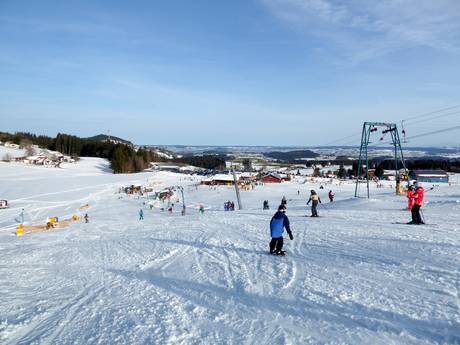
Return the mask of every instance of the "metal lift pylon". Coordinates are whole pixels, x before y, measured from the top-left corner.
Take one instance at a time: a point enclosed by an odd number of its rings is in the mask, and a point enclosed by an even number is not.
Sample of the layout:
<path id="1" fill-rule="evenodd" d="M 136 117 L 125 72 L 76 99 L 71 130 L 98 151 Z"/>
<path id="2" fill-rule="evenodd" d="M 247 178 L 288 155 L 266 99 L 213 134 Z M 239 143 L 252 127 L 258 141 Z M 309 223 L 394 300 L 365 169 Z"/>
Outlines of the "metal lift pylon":
<path id="1" fill-rule="evenodd" d="M 371 133 L 376 131 L 380 128 L 384 127 L 383 134 L 390 133 L 392 141 L 392 145 L 394 146 L 395 171 L 396 183 L 396 193 L 398 193 L 399 185 L 400 182 L 399 177 L 398 158 L 400 159 L 402 167 L 407 170 L 405 163 L 400 139 L 397 126 L 395 123 L 371 122 L 364 122 L 362 131 L 360 151 L 357 172 L 355 191 L 355 197 L 359 197 L 359 187 L 360 179 L 363 169 L 363 164 L 365 161 L 365 172 L 367 191 L 367 198 L 370 198 L 369 187 L 369 169 L 368 148 L 370 141 L 370 137 Z"/>

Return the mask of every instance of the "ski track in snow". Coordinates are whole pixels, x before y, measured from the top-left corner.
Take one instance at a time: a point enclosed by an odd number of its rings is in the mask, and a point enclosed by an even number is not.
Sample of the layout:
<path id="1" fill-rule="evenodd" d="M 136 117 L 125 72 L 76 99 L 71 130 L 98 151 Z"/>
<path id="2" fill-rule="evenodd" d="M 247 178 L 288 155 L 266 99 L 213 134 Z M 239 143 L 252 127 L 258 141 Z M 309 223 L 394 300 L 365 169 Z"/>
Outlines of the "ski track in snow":
<path id="1" fill-rule="evenodd" d="M 308 191 L 315 187 L 325 199 L 328 190 L 320 191 L 317 184 L 290 183 L 260 186 L 241 193 L 245 210 L 224 213 L 222 206 L 226 200 L 235 200 L 233 187 L 218 187 L 216 191 L 208 187 L 186 188 L 187 215 L 181 218 L 178 207 L 172 214 L 144 208 L 145 220 L 138 221 L 138 211 L 144 200 L 125 196 L 120 200 L 117 193 L 119 186 L 155 180 L 155 189 L 178 184 L 187 186 L 197 182 L 180 175 L 165 173 L 146 173 L 131 175 L 111 175 L 98 168 L 107 166 L 103 160 L 84 159 L 79 164 L 62 169 L 24 169 L 19 165 L 0 163 L 0 193 L 11 200 L 11 209 L 0 210 L 0 288 L 3 297 L 0 301 L 0 344 L 391 344 L 460 344 L 460 203 L 456 202 L 460 194 L 460 186 L 440 187 L 427 193 L 423 216 L 439 226 L 412 226 L 390 223 L 408 221 L 409 213 L 403 210 L 407 199 L 393 195 L 390 189 L 372 189 L 372 200 L 353 199 L 354 184 L 334 185 L 337 201 L 319 206 L 320 218 L 304 217 L 310 213 L 305 204 Z M 75 223 L 66 228 L 17 238 L 11 233 L 20 210 L 25 207 L 27 221 L 41 221 L 49 215 L 69 216 L 85 203 L 89 203 L 90 224 Z M 278 257 L 268 254 L 269 222 L 274 211 L 261 211 L 262 201 L 267 199 L 274 210 L 284 194 L 288 199 L 288 210 L 295 241 L 285 238 L 286 257 Z M 207 207 L 202 216 L 196 209 L 201 203 Z"/>

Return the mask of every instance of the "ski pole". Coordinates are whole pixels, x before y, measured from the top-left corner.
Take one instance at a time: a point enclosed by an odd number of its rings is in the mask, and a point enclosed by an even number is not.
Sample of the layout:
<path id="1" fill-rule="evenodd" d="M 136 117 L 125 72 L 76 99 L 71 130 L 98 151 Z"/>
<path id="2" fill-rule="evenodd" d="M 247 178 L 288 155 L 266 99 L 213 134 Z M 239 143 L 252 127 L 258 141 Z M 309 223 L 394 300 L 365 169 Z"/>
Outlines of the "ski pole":
<path id="1" fill-rule="evenodd" d="M 325 209 L 327 213 L 329 212 L 328 208 L 324 205 L 321 203 L 319 204 L 321 205 L 323 209 Z"/>

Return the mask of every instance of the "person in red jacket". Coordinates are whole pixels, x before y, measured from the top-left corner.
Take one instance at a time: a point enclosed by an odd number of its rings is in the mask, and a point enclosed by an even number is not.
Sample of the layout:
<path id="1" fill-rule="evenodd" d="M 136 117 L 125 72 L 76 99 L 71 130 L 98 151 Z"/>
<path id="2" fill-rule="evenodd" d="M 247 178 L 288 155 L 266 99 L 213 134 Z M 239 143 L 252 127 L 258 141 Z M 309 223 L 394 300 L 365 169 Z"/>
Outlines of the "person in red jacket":
<path id="1" fill-rule="evenodd" d="M 411 211 L 414 205 L 414 190 L 412 186 L 409 186 L 407 191 L 408 205 L 408 209 Z"/>
<path id="2" fill-rule="evenodd" d="M 424 194 L 425 191 L 423 187 L 420 186 L 416 188 L 416 189 L 413 196 L 414 200 L 414 204 L 411 211 L 412 217 L 412 221 L 408 223 L 410 224 L 424 224 L 420 214 L 420 209 L 423 204 Z"/>

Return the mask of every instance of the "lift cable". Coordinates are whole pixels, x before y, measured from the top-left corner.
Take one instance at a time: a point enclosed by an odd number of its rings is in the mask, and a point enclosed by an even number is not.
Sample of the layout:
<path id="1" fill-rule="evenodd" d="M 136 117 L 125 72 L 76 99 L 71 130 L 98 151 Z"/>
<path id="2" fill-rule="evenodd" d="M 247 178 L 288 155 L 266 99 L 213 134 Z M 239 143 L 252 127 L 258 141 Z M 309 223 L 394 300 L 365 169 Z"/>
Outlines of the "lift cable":
<path id="1" fill-rule="evenodd" d="M 408 139 L 413 139 L 426 136 L 432 135 L 449 131 L 458 130 L 460 129 L 460 125 L 458 126 L 450 127 L 439 130 L 428 132 L 424 133 L 409 137 Z"/>
<path id="2" fill-rule="evenodd" d="M 406 138 L 406 131 L 404 126 L 408 123 L 411 124 L 428 121 L 452 115 L 459 114 L 460 110 L 456 110 L 452 112 L 442 113 L 447 111 L 460 108 L 460 105 L 456 105 L 425 113 L 416 115 L 400 120 L 403 132 L 404 142 L 410 138 Z M 356 133 L 346 136 L 324 144 L 324 146 L 329 146 L 332 144 L 336 144 L 342 146 L 346 146 L 352 143 L 359 142 L 360 140 L 361 132 L 356 132 Z M 344 143 L 340 143 L 345 140 L 350 138 L 355 138 L 351 141 L 347 141 Z M 436 115 L 429 118 L 430 115 Z"/>

